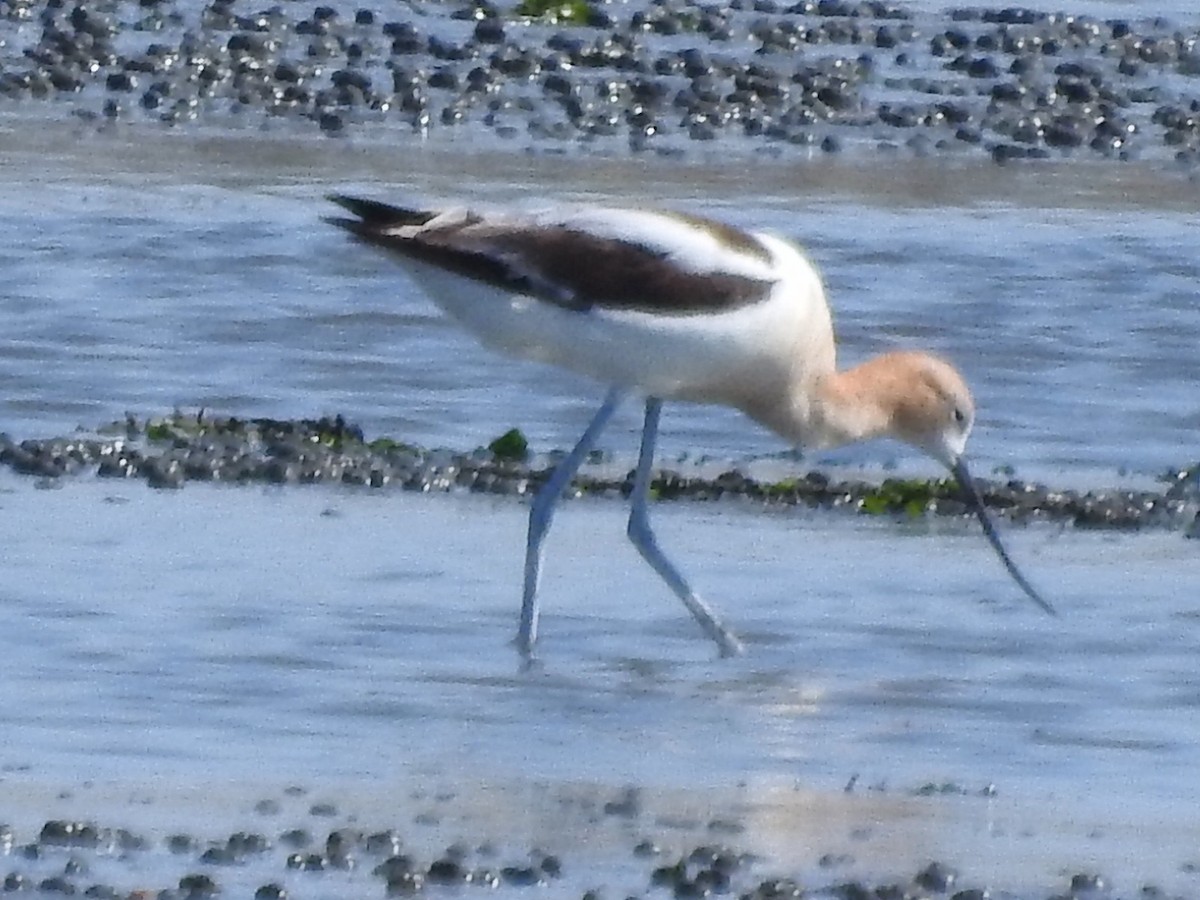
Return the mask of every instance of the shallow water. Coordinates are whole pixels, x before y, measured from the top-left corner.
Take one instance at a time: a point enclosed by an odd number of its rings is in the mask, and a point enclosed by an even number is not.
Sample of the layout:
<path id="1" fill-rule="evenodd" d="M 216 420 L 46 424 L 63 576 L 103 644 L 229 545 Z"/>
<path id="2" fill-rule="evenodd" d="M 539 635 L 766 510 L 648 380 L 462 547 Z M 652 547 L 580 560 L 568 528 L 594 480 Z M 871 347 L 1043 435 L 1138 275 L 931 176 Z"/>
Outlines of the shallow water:
<path id="1" fill-rule="evenodd" d="M 432 200 L 460 199 L 464 177 L 472 180 L 471 195 L 489 201 L 528 198 L 531 186 L 548 178 L 562 197 L 638 202 L 649 184 L 662 202 L 793 236 L 805 245 L 826 275 L 845 362 L 895 347 L 925 345 L 961 363 L 981 408 L 971 446 L 982 473 L 1003 464 L 1025 475 L 1110 484 L 1121 469 L 1151 475 L 1196 461 L 1197 449 L 1200 307 L 1194 302 L 1200 229 L 1192 213 L 1198 189 L 1181 176 L 1095 166 L 1095 183 L 1066 167 L 1041 175 L 1036 191 L 1013 187 L 1021 178 L 966 168 L 950 178 L 918 164 L 856 188 L 855 170 L 736 169 L 710 181 L 703 170 L 598 160 L 584 172 L 564 161 L 519 158 L 503 163 L 440 151 L 407 161 L 380 148 L 242 140 L 199 144 L 150 130 L 132 145 L 121 139 L 60 137 L 67 151 L 54 181 L 27 182 L 45 174 L 45 145 L 12 154 L 0 185 L 0 261 L 7 278 L 0 304 L 0 420 L 15 437 L 37 436 L 176 407 L 292 417 L 342 411 L 369 431 L 426 444 L 469 449 L 519 425 L 539 450 L 570 446 L 603 390 L 571 375 L 493 355 L 448 323 L 393 266 L 319 223 L 329 189 Z M 677 405 L 668 408 L 662 445 L 666 457 L 686 453 L 738 459 L 779 452 L 781 442 L 727 411 Z M 909 458 L 902 448 L 883 445 L 829 455 L 828 461 L 889 463 Z M 631 403 L 608 436 L 606 449 L 631 452 L 639 414 Z"/>
<path id="2" fill-rule="evenodd" d="M 170 802 L 201 809 L 223 797 L 235 822 L 253 798 L 294 781 L 323 787 L 378 815 L 379 791 L 446 782 L 589 784 L 604 792 L 627 783 L 689 791 L 738 789 L 775 803 L 800 787 L 833 804 L 856 775 L 857 797 L 904 801 L 902 812 L 839 808 L 848 819 L 884 822 L 904 839 L 872 853 L 910 873 L 922 858 L 946 858 L 1001 886 L 1056 884 L 1071 867 L 1104 869 L 1131 891 L 1141 878 L 1188 888 L 1197 832 L 1197 546 L 1175 534 L 1096 534 L 1039 527 L 1007 530 L 1013 554 L 1065 615 L 1052 621 L 1026 605 L 969 522 L 903 525 L 794 511 L 768 515 L 732 506 L 668 505 L 655 511 L 664 543 L 749 642 L 746 658 L 722 662 L 624 542 L 624 508 L 601 500 L 567 504 L 551 536 L 546 570 L 543 668 L 521 674 L 512 649 L 525 507 L 512 500 L 313 488 L 276 490 L 199 487 L 159 494 L 139 484 L 73 479 L 50 491 L 6 473 L 0 481 L 0 764 L 14 820 L 57 807 L 139 816 L 112 799 L 20 803 L 21 790 L 91 781 L 172 796 L 198 783 L 252 785 Z M 388 197 L 523 199 L 552 183 L 560 196 L 636 200 L 643 196 L 801 238 L 826 273 L 847 361 L 898 345 L 925 344 L 961 362 L 982 410 L 972 444 L 980 473 L 1005 464 L 1056 483 L 1098 486 L 1197 460 L 1199 320 L 1194 185 L 1167 171 L 1062 168 L 1013 175 L 995 170 L 900 168 L 886 176 L 850 169 L 674 170 L 635 163 L 403 155 L 375 147 L 144 135 L 136 142 L 64 132 L 54 141 L 10 132 L 0 186 L 0 430 L 38 438 L 172 407 L 286 417 L 342 412 L 373 434 L 466 450 L 518 424 L 540 451 L 571 443 L 602 392 L 572 376 L 490 355 L 444 321 L 395 269 L 318 222 L 331 188 Z M 778 441 L 726 411 L 672 405 L 664 421 L 663 455 L 747 460 L 785 450 Z M 891 444 L 828 456 L 828 464 L 930 468 Z M 639 418 L 631 406 L 601 444 L 618 455 L 632 452 Z M 743 838 L 787 858 L 789 829 L 759 821 Z M 912 790 L 946 781 L 966 793 L 916 801 Z M 807 871 L 827 847 L 816 841 L 788 863 Z"/>
<path id="3" fill-rule="evenodd" d="M 156 799 L 143 810 L 87 796 L 57 806 L 162 827 L 173 811 L 196 831 L 217 821 L 245 822 L 250 804 L 292 782 L 314 787 L 369 823 L 392 824 L 412 808 L 370 793 L 461 784 L 639 785 L 697 795 L 738 789 L 743 802 L 789 806 L 799 789 L 825 794 L 847 820 L 909 835 L 900 848 L 858 846 L 863 871 L 912 872 L 924 857 L 946 859 L 996 886 L 1052 885 L 1066 867 L 1100 867 L 1112 878 L 1174 884 L 1194 851 L 1200 738 L 1192 667 L 1200 646 L 1200 606 L 1184 584 L 1195 581 L 1195 549 L 1176 537 L 1012 531 L 1012 547 L 1066 614 L 1053 621 L 1024 605 L 972 528 L 904 529 L 817 514 L 767 515 L 695 504 L 658 509 L 661 537 L 748 640 L 747 656 L 722 662 L 623 540 L 623 512 L 618 504 L 584 501 L 564 508 L 552 537 L 544 587 L 542 667 L 522 673 L 512 647 L 524 509 L 509 500 L 312 488 L 269 490 L 192 486 L 181 492 L 153 492 L 136 483 L 73 480 L 52 491 L 7 475 L 0 496 L 5 535 L 5 583 L 0 592 L 0 765 L 7 774 L 10 818 L 45 816 L 46 803 L 26 812 L 21 784 L 115 784 Z M 805 873 L 853 829 L 825 828 L 806 853 L 784 852 L 791 825 L 764 814 L 743 839 Z M 914 789 L 950 782 L 951 796 L 912 801 Z M 493 834 L 478 814 L 459 830 L 476 842 Z M 211 802 L 176 797 L 198 781 L 214 785 Z M 852 778 L 858 793 L 838 800 Z M 547 821 L 529 813 L 535 833 Z"/>

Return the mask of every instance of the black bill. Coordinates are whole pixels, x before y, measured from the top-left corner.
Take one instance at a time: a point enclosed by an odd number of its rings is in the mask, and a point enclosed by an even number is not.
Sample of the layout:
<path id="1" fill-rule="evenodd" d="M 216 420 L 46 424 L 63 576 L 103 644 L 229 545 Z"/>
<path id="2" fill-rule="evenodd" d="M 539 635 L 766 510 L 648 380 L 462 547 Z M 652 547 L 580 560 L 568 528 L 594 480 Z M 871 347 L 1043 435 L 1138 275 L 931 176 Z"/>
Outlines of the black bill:
<path id="1" fill-rule="evenodd" d="M 970 474 L 965 458 L 960 457 L 951 468 L 966 496 L 968 503 L 976 514 L 989 541 L 1011 576 L 1033 602 L 1049 615 L 1058 615 L 1054 607 L 1041 596 L 1022 574 L 1008 554 L 1002 543 L 991 518 L 987 512 L 982 498 Z"/>

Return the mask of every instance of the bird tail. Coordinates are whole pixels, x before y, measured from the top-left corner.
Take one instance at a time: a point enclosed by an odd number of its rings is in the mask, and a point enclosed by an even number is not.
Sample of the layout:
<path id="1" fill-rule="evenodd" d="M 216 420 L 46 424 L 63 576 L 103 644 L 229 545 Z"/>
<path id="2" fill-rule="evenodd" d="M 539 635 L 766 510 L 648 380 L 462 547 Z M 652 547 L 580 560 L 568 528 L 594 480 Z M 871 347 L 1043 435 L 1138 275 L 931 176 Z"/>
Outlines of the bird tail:
<path id="1" fill-rule="evenodd" d="M 397 207 L 377 201 L 336 194 L 332 194 L 327 198 L 358 217 L 353 219 L 335 216 L 323 217 L 323 220 L 359 236 L 363 236 L 383 230 L 404 226 L 421 226 L 437 216 L 435 212 Z"/>

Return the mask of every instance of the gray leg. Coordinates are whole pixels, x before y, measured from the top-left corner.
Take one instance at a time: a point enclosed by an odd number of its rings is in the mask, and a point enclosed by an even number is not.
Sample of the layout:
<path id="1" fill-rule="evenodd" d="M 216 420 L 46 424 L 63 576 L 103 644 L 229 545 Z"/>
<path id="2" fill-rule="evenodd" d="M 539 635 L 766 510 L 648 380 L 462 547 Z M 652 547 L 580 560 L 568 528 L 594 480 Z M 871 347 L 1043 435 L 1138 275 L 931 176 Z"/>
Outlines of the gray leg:
<path id="1" fill-rule="evenodd" d="M 688 583 L 660 549 L 649 523 L 647 505 L 654 449 L 662 403 L 658 398 L 649 398 L 646 403 L 645 422 L 632 495 L 632 508 L 627 531 L 628 537 L 643 557 L 682 601 L 709 637 L 716 642 L 723 657 L 741 653 L 744 648 L 740 641 L 720 620 L 715 613 L 691 588 Z"/>
<path id="2" fill-rule="evenodd" d="M 543 540 L 551 524 L 556 504 L 621 401 L 625 395 L 624 389 L 613 387 L 576 445 L 555 469 L 550 478 L 535 497 L 530 510 L 525 562 L 523 601 L 516 643 L 523 655 L 531 656 L 536 640 L 539 614 L 537 596 L 539 582 Z"/>

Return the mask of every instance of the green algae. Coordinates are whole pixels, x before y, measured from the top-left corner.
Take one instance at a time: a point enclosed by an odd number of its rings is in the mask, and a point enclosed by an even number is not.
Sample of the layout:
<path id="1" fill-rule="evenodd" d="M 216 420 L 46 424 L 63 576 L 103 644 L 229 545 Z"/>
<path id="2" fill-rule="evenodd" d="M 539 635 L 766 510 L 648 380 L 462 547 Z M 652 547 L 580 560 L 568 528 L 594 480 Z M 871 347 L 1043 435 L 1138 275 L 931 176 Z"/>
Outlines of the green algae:
<path id="1" fill-rule="evenodd" d="M 403 453 L 408 452 L 416 453 L 420 452 L 420 448 L 414 445 L 403 442 L 389 437 L 383 436 L 374 439 L 365 445 L 372 452 L 383 454 L 397 452 Z"/>
<path id="2" fill-rule="evenodd" d="M 157 443 L 173 441 L 177 432 L 170 423 L 163 421 L 154 421 L 147 425 L 145 432 L 146 439 Z"/>
<path id="3" fill-rule="evenodd" d="M 592 6 L 585 0 L 523 0 L 516 8 L 516 14 L 522 17 L 539 19 L 552 23 L 586 24 L 592 17 Z"/>
<path id="4" fill-rule="evenodd" d="M 497 460 L 506 461 L 525 461 L 528 456 L 528 441 L 519 429 L 512 428 L 489 444 L 488 448 Z"/>
<path id="5" fill-rule="evenodd" d="M 923 516 L 937 500 L 955 498 L 958 493 L 958 486 L 950 479 L 921 480 L 917 479 L 887 479 L 876 488 L 866 491 L 861 500 L 861 509 L 870 515 L 888 515 L 901 514 L 914 518 Z"/>
<path id="6" fill-rule="evenodd" d="M 775 499 L 794 496 L 799 490 L 801 486 L 801 481 L 797 478 L 787 478 L 776 482 L 765 484 L 762 487 L 763 496 L 769 499 Z"/>

